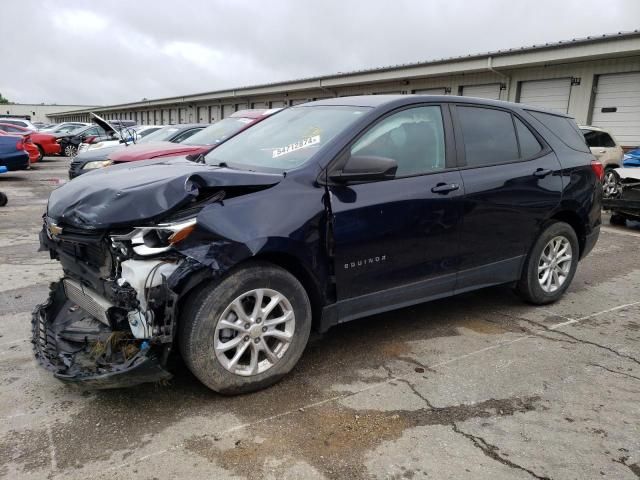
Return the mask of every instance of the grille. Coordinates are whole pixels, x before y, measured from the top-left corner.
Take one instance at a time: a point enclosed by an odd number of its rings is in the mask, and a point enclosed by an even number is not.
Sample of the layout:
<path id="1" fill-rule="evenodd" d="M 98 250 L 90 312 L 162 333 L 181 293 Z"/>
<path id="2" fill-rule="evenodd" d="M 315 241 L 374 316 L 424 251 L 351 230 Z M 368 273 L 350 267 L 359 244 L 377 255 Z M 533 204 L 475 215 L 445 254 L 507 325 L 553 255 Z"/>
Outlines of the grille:
<path id="1" fill-rule="evenodd" d="M 107 310 L 113 306 L 109 301 L 103 298 L 96 293 L 85 288 L 75 281 L 68 279 L 64 279 L 64 287 L 67 298 L 86 312 L 95 318 L 110 327 L 109 320 L 107 314 Z"/>

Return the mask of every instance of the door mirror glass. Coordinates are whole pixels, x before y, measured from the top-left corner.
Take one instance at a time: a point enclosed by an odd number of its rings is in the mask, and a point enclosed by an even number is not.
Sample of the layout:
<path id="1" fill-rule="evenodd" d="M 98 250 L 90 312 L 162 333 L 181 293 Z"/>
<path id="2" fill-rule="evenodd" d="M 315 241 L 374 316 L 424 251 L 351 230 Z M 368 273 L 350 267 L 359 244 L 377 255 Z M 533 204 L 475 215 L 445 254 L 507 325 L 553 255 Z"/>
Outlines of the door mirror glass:
<path id="1" fill-rule="evenodd" d="M 332 175 L 331 179 L 338 182 L 363 181 L 389 179 L 394 178 L 398 167 L 396 160 L 386 157 L 358 155 L 350 157 L 341 171 Z"/>

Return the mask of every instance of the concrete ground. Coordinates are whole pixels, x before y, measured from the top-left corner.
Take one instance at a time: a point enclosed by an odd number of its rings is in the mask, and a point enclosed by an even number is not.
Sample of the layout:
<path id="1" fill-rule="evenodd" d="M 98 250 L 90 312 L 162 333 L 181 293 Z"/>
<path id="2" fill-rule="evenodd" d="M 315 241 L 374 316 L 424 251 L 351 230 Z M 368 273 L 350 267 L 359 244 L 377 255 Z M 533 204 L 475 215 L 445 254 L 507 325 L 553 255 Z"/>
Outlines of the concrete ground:
<path id="1" fill-rule="evenodd" d="M 562 301 L 543 309 L 522 304 L 506 287 L 494 288 L 368 318 L 336 328 L 310 344 L 298 367 L 278 385 L 255 394 L 226 399 L 207 390 L 182 366 L 170 385 L 150 385 L 119 391 L 84 391 L 61 384 L 34 363 L 28 338 L 30 309 L 46 296 L 47 284 L 61 275 L 58 265 L 37 251 L 37 233 L 48 193 L 66 178 L 67 159 L 48 159 L 30 171 L 0 176 L 0 189 L 9 194 L 9 206 L 0 209 L 0 476 L 13 479 L 157 478 L 316 479 L 324 478 L 433 479 L 627 479 L 640 478 L 640 286 L 640 227 L 614 228 L 606 224 L 595 250 L 580 266 L 572 286 Z"/>

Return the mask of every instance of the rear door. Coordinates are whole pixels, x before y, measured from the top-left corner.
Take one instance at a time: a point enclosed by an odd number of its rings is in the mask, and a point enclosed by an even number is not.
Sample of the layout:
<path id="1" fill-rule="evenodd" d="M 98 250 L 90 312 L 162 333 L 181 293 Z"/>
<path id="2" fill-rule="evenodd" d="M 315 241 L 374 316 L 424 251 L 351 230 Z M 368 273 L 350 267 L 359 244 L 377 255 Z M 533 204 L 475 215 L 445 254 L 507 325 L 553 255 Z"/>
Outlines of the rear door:
<path id="1" fill-rule="evenodd" d="M 340 316 L 347 319 L 354 312 L 385 310 L 399 304 L 406 304 L 453 291 L 458 259 L 458 238 L 462 209 L 462 190 L 460 173 L 455 167 L 453 139 L 450 128 L 444 128 L 450 121 L 448 111 L 440 105 L 426 105 L 400 110 L 388 115 L 369 128 L 350 148 L 350 155 L 380 156 L 395 159 L 399 166 L 394 179 L 347 185 L 335 185 L 330 187 L 335 257 L 335 268 L 338 300 L 342 300 Z"/>
<path id="2" fill-rule="evenodd" d="M 465 192 L 463 223 L 461 230 L 461 262 L 457 290 L 462 291 L 479 286 L 508 282 L 518 278 L 521 265 L 543 222 L 559 204 L 562 190 L 561 167 L 557 157 L 538 134 L 520 118 L 506 109 L 466 105 L 455 105 L 456 140 L 461 157 L 461 171 Z"/>

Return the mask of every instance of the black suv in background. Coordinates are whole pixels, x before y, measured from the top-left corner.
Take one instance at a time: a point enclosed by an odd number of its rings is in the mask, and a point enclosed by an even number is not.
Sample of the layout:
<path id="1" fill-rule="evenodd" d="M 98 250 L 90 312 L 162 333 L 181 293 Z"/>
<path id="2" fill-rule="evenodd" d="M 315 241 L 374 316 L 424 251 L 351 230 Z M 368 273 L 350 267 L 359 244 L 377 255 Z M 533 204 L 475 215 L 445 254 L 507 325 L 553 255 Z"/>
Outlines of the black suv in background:
<path id="1" fill-rule="evenodd" d="M 282 110 L 194 161 L 178 158 L 135 162 L 80 177 L 52 192 L 40 238 L 42 247 L 62 263 L 65 278 L 53 285 L 50 298 L 33 312 L 33 338 L 38 360 L 61 380 L 99 387 L 123 386 L 166 378 L 168 353 L 177 346 L 190 369 L 208 387 L 222 393 L 246 392 L 269 386 L 291 370 L 302 354 L 312 327 L 322 331 L 340 323 L 381 312 L 497 284 L 510 284 L 525 301 L 540 305 L 558 300 L 570 285 L 580 259 L 589 253 L 599 236 L 602 165 L 595 161 L 572 118 L 519 104 L 451 96 L 363 96 L 319 101 Z"/>

